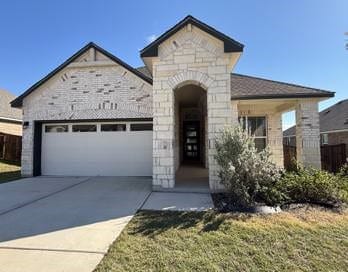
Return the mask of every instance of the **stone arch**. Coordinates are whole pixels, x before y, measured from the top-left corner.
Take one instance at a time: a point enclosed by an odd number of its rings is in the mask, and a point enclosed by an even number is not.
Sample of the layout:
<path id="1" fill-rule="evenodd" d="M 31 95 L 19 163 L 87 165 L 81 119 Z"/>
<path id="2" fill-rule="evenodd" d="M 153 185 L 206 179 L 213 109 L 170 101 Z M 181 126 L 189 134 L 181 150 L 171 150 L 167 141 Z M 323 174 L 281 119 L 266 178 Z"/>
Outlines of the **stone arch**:
<path id="1" fill-rule="evenodd" d="M 197 85 L 201 87 L 207 91 L 211 85 L 214 81 L 213 79 L 206 74 L 198 71 L 183 71 L 171 77 L 168 81 L 168 85 L 174 90 L 179 88 L 185 85 L 190 84 Z"/>

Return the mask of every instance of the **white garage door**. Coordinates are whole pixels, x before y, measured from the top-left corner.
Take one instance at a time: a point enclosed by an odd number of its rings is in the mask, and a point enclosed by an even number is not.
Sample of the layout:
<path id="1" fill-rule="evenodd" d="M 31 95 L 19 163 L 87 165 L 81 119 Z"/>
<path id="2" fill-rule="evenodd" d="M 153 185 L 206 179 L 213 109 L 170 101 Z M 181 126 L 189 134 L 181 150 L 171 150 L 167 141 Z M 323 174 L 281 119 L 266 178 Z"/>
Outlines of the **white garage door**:
<path id="1" fill-rule="evenodd" d="M 41 159 L 42 175 L 88 176 L 152 176 L 152 124 L 148 123 L 81 123 L 79 124 L 44 124 L 42 135 L 42 152 Z"/>

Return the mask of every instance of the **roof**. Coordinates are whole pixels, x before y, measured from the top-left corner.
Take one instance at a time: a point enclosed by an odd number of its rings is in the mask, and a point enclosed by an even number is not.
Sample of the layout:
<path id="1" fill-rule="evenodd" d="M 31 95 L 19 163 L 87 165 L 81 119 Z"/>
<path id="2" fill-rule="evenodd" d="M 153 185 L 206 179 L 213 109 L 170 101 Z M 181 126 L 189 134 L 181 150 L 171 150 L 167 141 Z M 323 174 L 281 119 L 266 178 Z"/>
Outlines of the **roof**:
<path id="1" fill-rule="evenodd" d="M 19 109 L 15 109 L 11 107 L 10 103 L 15 97 L 14 95 L 5 90 L 0 90 L 0 119 L 2 118 L 7 119 L 22 120 L 22 111 Z"/>
<path id="2" fill-rule="evenodd" d="M 11 102 L 11 107 L 21 107 L 24 98 L 51 78 L 79 57 L 90 49 L 93 48 L 100 52 L 128 70 L 141 78 L 150 84 L 152 84 L 152 78 L 149 77 L 135 69 L 123 61 L 104 49 L 92 42 L 90 42 L 69 58 L 63 63 L 47 75 L 42 79 L 33 85 L 17 98 Z"/>
<path id="3" fill-rule="evenodd" d="M 231 76 L 231 100 L 254 99 L 263 99 L 286 98 L 297 98 L 320 97 L 334 97 L 334 92 L 308 87 L 282 82 L 267 79 L 251 76 L 232 73 Z"/>
<path id="4" fill-rule="evenodd" d="M 232 73 L 231 76 L 231 100 L 256 99 L 263 99 L 286 98 L 297 98 L 320 97 L 334 97 L 334 92 L 308 87 L 282 82 L 251 76 Z M 151 78 L 151 74 L 146 67 L 140 67 L 136 70 Z"/>
<path id="5" fill-rule="evenodd" d="M 164 41 L 173 35 L 184 27 L 188 24 L 191 24 L 197 27 L 213 36 L 218 39 L 224 42 L 224 52 L 243 52 L 244 45 L 229 37 L 208 25 L 202 22 L 190 15 L 188 15 L 182 20 L 167 31 L 150 44 L 140 51 L 141 57 L 151 57 L 158 56 L 158 46 Z"/>
<path id="6" fill-rule="evenodd" d="M 152 75 L 148 68 L 146 66 L 142 66 L 142 67 L 135 68 L 141 73 L 142 73 L 146 76 L 150 78 L 152 78 Z"/>
<path id="7" fill-rule="evenodd" d="M 339 130 L 348 130 L 348 99 L 339 102 L 328 108 L 321 111 L 319 115 L 320 123 L 320 130 L 321 132 L 325 132 Z M 282 132 L 284 136 L 292 136 L 296 134 L 296 126 L 294 126 Z"/>

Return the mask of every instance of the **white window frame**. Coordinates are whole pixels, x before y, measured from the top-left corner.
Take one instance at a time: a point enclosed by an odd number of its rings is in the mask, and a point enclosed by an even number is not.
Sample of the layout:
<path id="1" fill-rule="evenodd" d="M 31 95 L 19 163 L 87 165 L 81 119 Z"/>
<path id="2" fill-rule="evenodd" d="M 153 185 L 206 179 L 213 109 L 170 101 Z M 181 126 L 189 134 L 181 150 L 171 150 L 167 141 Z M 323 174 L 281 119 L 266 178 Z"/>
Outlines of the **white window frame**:
<path id="1" fill-rule="evenodd" d="M 69 124 L 65 123 L 46 123 L 48 124 L 44 124 L 43 128 L 43 132 L 46 133 L 68 133 L 70 132 L 70 128 Z M 68 130 L 66 131 L 46 131 L 46 127 L 50 127 L 48 126 L 67 126 Z"/>
<path id="2" fill-rule="evenodd" d="M 243 121 L 245 120 L 246 124 L 245 127 L 248 134 L 254 139 L 265 139 L 265 147 L 269 146 L 268 145 L 268 121 L 267 116 L 261 115 L 242 115 L 238 117 L 238 119 L 242 119 L 245 118 Z M 251 134 L 247 125 L 248 123 L 248 118 L 264 118 L 265 120 L 265 136 L 259 136 L 251 135 Z M 242 126 L 243 128 L 243 123 L 240 123 Z"/>
<path id="3" fill-rule="evenodd" d="M 116 122 L 118 123 L 112 122 L 103 122 L 99 124 L 99 129 L 101 133 L 122 133 L 127 132 L 127 123 L 123 122 L 122 123 Z M 102 125 L 125 125 L 125 130 L 111 131 L 103 131 L 102 129 Z"/>
<path id="4" fill-rule="evenodd" d="M 100 125 L 99 123 L 95 123 L 87 122 L 89 123 L 85 122 L 87 123 L 72 123 L 71 126 L 71 131 L 73 134 L 78 133 L 98 133 L 100 130 Z M 87 131 L 83 132 L 79 131 L 73 131 L 73 126 L 78 126 L 80 125 L 91 125 L 96 126 L 96 131 Z"/>

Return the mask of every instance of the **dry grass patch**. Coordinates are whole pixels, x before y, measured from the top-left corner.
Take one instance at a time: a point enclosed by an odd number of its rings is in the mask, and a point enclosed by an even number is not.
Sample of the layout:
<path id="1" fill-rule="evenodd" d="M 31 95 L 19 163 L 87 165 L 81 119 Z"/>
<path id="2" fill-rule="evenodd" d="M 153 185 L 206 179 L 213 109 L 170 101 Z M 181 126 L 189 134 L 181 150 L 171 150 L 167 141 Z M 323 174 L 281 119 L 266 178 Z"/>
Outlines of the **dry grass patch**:
<path id="1" fill-rule="evenodd" d="M 21 167 L 17 164 L 10 162 L 0 160 L 0 183 L 4 183 L 10 181 L 18 179 L 21 177 L 21 173 L 20 171 Z"/>
<path id="2" fill-rule="evenodd" d="M 347 257 L 348 243 L 348 212 L 344 211 L 339 213 L 321 209 L 310 208 L 270 215 L 224 214 L 218 214 L 211 212 L 158 212 L 142 211 L 138 213 L 110 248 L 108 253 L 96 269 L 97 272 L 106 271 L 326 271 L 347 271 L 348 263 Z"/>

